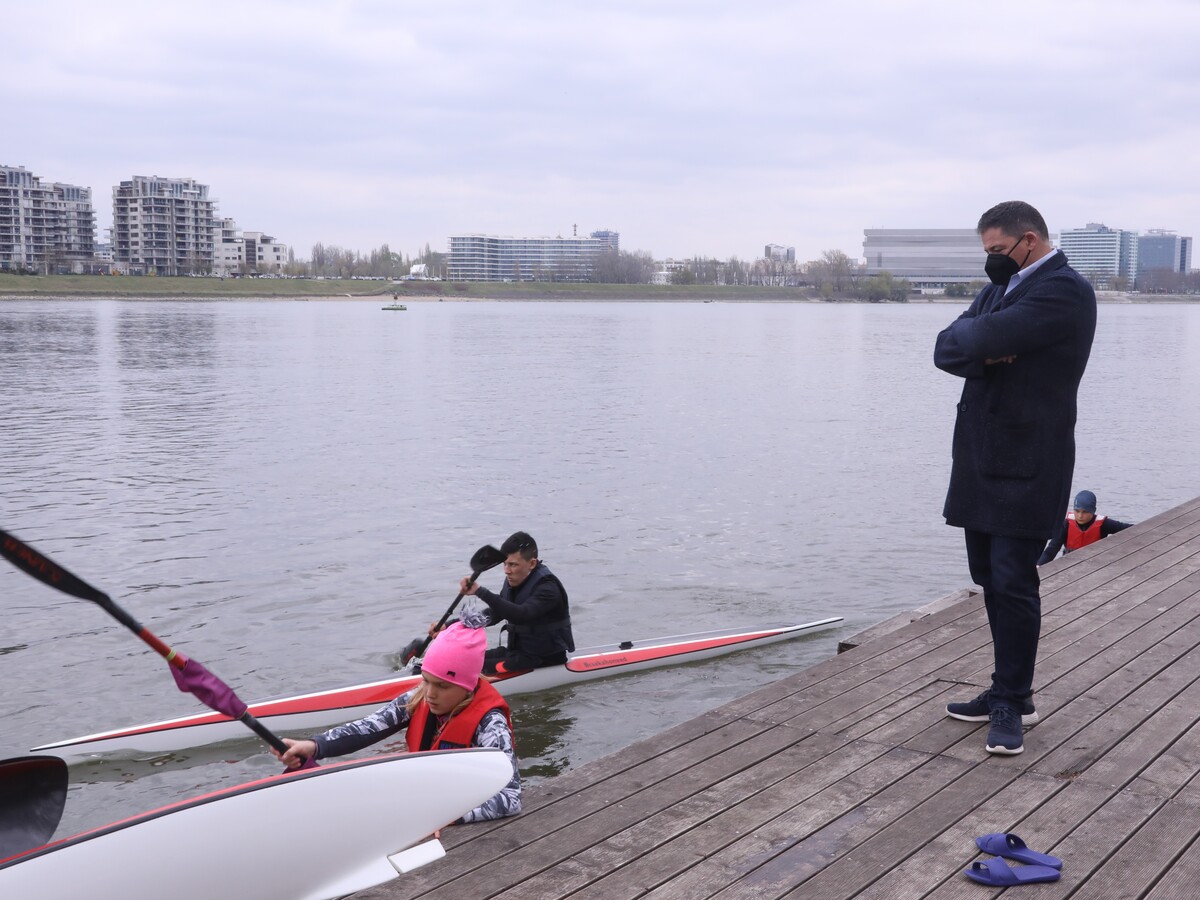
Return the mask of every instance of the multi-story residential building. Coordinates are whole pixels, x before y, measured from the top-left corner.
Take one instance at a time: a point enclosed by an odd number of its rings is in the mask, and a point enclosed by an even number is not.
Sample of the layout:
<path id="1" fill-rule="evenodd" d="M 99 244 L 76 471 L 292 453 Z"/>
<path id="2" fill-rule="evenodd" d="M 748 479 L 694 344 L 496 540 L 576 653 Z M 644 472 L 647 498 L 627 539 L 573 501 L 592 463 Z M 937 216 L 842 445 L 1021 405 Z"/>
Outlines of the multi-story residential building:
<path id="1" fill-rule="evenodd" d="M 1193 237 L 1180 236 L 1171 231 L 1159 229 L 1150 229 L 1147 233 L 1138 237 L 1138 272 L 1144 272 L 1150 270 L 1165 270 L 1186 275 L 1191 269 Z"/>
<path id="2" fill-rule="evenodd" d="M 90 188 L 58 183 L 45 183 L 23 167 L 0 166 L 0 269 L 42 272 L 86 272 L 94 268 L 95 220 Z"/>
<path id="3" fill-rule="evenodd" d="M 214 267 L 214 221 L 215 201 L 209 198 L 209 187 L 191 179 L 136 176 L 113 189 L 113 243 L 115 265 L 132 274 L 150 274 L 166 276 L 209 273 Z"/>
<path id="4" fill-rule="evenodd" d="M 281 274 L 288 261 L 289 246 L 262 232 L 248 231 L 243 233 L 246 258 L 253 272 L 260 274 Z"/>
<path id="5" fill-rule="evenodd" d="M 985 255 L 977 231 L 969 229 L 865 229 L 863 247 L 867 276 L 873 276 L 886 272 L 897 278 L 907 279 L 917 289 L 941 289 L 950 284 L 988 280 L 984 270 Z"/>
<path id="6" fill-rule="evenodd" d="M 473 234 L 451 236 L 447 272 L 448 279 L 464 281 L 536 281 L 585 282 L 589 280 L 597 257 L 606 252 L 619 250 L 619 232 L 597 231 L 588 236 L 520 238 Z"/>
<path id="7" fill-rule="evenodd" d="M 1066 255 L 1072 267 L 1098 287 L 1112 287 L 1118 278 L 1132 284 L 1138 273 L 1138 236 L 1136 232 L 1110 228 L 1100 223 L 1090 223 L 1084 228 L 1064 229 L 1059 237 L 1058 246 Z"/>
<path id="8" fill-rule="evenodd" d="M 218 275 L 245 274 L 281 274 L 288 261 L 290 248 L 269 235 L 254 231 L 242 232 L 232 218 L 219 219 L 214 230 L 214 256 L 213 273 Z"/>

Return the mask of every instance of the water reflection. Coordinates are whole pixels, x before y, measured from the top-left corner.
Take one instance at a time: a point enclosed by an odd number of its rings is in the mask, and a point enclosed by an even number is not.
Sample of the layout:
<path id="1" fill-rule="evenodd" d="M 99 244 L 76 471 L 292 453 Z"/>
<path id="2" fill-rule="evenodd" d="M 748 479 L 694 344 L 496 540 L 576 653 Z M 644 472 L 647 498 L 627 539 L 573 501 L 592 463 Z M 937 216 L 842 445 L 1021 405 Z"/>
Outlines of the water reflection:
<path id="1" fill-rule="evenodd" d="M 516 745 L 522 777 L 531 783 L 562 773 L 570 766 L 570 742 L 567 738 L 576 722 L 569 710 L 569 699 L 572 692 L 568 688 L 529 695 L 521 695 L 510 701 Z"/>
<path id="2" fill-rule="evenodd" d="M 201 306 L 156 304 L 152 306 L 121 306 L 117 319 L 116 330 L 120 366 L 133 369 L 178 369 L 191 366 L 210 366 L 214 363 L 219 307 L 209 304 Z"/>

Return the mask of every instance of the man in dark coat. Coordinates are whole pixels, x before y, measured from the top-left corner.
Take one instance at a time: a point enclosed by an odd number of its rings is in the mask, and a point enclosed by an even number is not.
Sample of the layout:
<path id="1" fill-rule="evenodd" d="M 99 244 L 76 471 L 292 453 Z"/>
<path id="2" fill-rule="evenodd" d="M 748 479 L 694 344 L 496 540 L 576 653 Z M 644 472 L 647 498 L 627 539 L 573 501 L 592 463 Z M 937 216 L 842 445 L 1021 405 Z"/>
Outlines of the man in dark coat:
<path id="1" fill-rule="evenodd" d="M 970 576 L 983 588 L 995 659 L 991 688 L 972 701 L 948 704 L 947 714 L 968 721 L 991 721 L 986 748 L 990 753 L 1015 754 L 1023 751 L 1022 723 L 1037 721 L 1031 693 L 1041 620 L 1037 561 L 1069 501 L 1075 456 L 1074 432 L 1078 389 L 1090 352 L 1096 324 L 1096 296 L 1090 284 L 1069 266 L 1065 255 L 1052 246 L 1043 217 L 1028 203 L 1010 200 L 985 212 L 976 227 L 988 257 L 984 268 L 993 283 L 982 290 L 967 311 L 937 336 L 934 365 L 965 380 L 954 429 L 952 473 L 943 513 L 949 525 L 964 528 Z"/>
<path id="2" fill-rule="evenodd" d="M 511 672 L 566 663 L 568 652 L 575 650 L 570 617 L 568 596 L 561 582 L 538 557 L 538 546 L 531 535 L 517 531 L 502 544 L 500 550 L 506 557 L 504 564 L 505 582 L 498 595 L 464 578 L 460 584 L 462 592 L 476 596 L 487 605 L 489 625 L 505 620 L 508 634 L 507 646 L 488 650 L 485 655 L 484 673 Z"/>

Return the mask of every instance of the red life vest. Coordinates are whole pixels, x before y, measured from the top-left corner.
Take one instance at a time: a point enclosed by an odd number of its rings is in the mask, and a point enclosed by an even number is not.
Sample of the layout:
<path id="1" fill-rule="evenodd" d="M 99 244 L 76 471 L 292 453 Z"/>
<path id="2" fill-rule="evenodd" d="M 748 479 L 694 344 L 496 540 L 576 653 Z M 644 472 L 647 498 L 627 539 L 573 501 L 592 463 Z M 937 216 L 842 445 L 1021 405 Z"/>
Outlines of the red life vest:
<path id="1" fill-rule="evenodd" d="M 471 746 L 476 731 L 484 715 L 492 709 L 503 710 L 511 732 L 512 726 L 509 707 L 505 700 L 488 681 L 481 679 L 469 704 L 451 718 L 438 736 L 437 747 L 428 746 L 436 736 L 432 733 L 426 738 L 427 726 L 435 725 L 436 721 L 430 722 L 428 702 L 421 701 L 413 711 L 406 732 L 406 741 L 409 750 L 413 752 L 424 750 L 462 748 Z"/>
<path id="2" fill-rule="evenodd" d="M 1065 547 L 1065 553 L 1071 552 L 1100 540 L 1103 537 L 1101 527 L 1106 517 L 1098 515 L 1094 516 L 1086 529 L 1081 529 L 1076 522 L 1074 511 L 1070 511 L 1067 516 Z"/>

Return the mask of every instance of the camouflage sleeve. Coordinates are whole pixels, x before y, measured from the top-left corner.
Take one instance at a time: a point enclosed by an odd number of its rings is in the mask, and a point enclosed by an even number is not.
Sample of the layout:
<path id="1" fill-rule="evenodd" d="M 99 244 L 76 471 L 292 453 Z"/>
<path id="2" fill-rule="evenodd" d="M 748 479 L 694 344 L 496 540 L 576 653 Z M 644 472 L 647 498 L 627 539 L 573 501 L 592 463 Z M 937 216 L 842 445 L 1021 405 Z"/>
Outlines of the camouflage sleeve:
<path id="1" fill-rule="evenodd" d="M 317 758 L 326 758 L 355 752 L 395 734 L 404 728 L 411 719 L 406 705 L 413 692 L 407 692 L 369 715 L 359 720 L 335 727 L 313 738 L 318 747 Z"/>
<path id="2" fill-rule="evenodd" d="M 512 779 L 498 794 L 461 818 L 459 822 L 470 823 L 517 815 L 521 812 L 521 788 L 518 762 L 515 753 L 512 733 L 502 711 L 493 709 L 483 717 L 474 737 L 473 746 L 502 749 L 510 759 L 513 769 Z"/>

